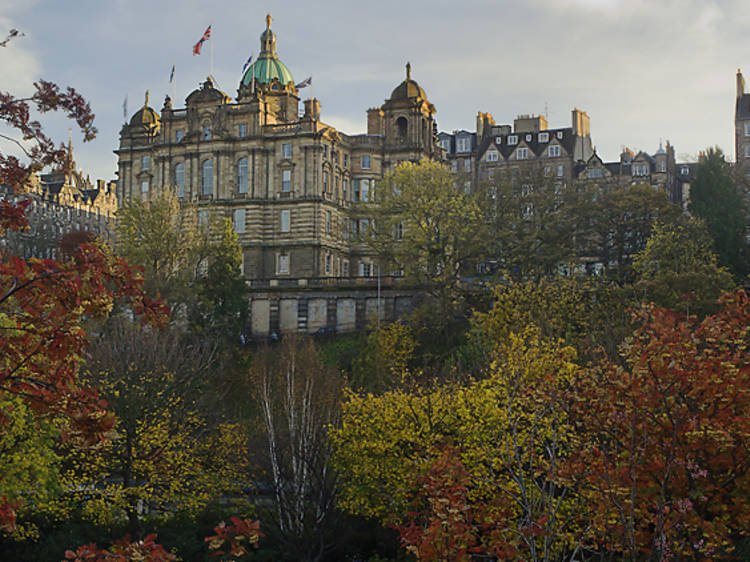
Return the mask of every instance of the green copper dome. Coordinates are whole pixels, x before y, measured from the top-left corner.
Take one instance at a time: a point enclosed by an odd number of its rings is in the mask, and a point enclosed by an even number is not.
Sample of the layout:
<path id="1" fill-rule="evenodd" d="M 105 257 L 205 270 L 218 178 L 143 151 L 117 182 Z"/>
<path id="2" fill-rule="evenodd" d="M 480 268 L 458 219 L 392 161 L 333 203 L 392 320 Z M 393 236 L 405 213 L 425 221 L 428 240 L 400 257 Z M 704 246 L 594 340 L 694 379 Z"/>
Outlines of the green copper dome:
<path id="1" fill-rule="evenodd" d="M 270 15 L 266 15 L 266 29 L 261 35 L 261 50 L 260 54 L 257 58 L 247 69 L 242 77 L 240 86 L 250 86 L 253 78 L 255 78 L 256 85 L 267 84 L 276 79 L 283 85 L 294 84 L 294 79 L 290 71 L 278 57 L 276 50 L 276 36 L 270 28 L 271 20 Z"/>
<path id="2" fill-rule="evenodd" d="M 242 78 L 241 84 L 249 87 L 254 76 L 257 84 L 265 84 L 271 82 L 275 77 L 283 85 L 290 83 L 294 83 L 294 79 L 291 73 L 285 65 L 276 57 L 260 58 L 252 63 L 248 68 Z"/>

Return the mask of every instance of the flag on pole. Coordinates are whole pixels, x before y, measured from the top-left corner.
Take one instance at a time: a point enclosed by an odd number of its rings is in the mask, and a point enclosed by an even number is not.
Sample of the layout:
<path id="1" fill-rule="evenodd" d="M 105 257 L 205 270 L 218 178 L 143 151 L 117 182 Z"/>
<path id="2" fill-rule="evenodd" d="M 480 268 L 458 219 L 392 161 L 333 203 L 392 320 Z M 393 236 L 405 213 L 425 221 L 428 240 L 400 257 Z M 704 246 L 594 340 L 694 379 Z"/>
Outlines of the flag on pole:
<path id="1" fill-rule="evenodd" d="M 126 122 L 127 120 L 127 94 L 126 96 L 123 103 L 123 117 Z"/>
<path id="2" fill-rule="evenodd" d="M 298 84 L 294 85 L 296 89 L 299 89 L 310 86 L 312 83 L 312 76 L 310 76 Z"/>
<path id="3" fill-rule="evenodd" d="M 174 79 L 175 69 L 175 65 L 173 65 L 171 69 L 170 77 L 169 79 L 169 83 L 173 83 Z"/>
<path id="4" fill-rule="evenodd" d="M 248 58 L 246 62 L 243 66 L 241 74 L 245 75 L 244 74 L 246 70 L 250 65 L 252 61 L 253 55 L 252 57 L 252 53 L 249 58 Z"/>
<path id="5" fill-rule="evenodd" d="M 199 55 L 203 44 L 205 41 L 210 39 L 211 35 L 211 25 L 209 25 L 201 38 L 193 47 L 193 55 Z"/>

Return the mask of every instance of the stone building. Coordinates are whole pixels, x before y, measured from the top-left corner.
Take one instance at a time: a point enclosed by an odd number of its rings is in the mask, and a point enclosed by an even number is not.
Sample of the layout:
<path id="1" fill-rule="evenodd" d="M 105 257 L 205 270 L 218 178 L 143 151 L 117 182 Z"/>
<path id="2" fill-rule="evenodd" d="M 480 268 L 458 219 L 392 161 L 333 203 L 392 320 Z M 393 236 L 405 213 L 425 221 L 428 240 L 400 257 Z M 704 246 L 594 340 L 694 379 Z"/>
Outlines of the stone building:
<path id="1" fill-rule="evenodd" d="M 76 169 L 76 163 L 73 157 L 72 144 L 69 144 L 66 169 L 53 171 L 47 174 L 33 175 L 25 191 L 14 195 L 9 188 L 0 187 L 0 197 L 12 199 L 30 199 L 30 204 L 26 212 L 30 228 L 22 232 L 8 232 L 3 241 L 6 248 L 15 255 L 22 257 L 54 258 L 61 236 L 69 232 L 80 230 L 89 231 L 105 241 L 111 242 L 118 205 L 115 183 L 98 180 L 94 184 L 80 169 Z"/>
<path id="2" fill-rule="evenodd" d="M 745 81 L 739 68 L 736 77 L 736 96 L 735 119 L 735 161 L 738 168 L 744 175 L 750 175 L 750 94 L 745 92 Z"/>
<path id="3" fill-rule="evenodd" d="M 436 143 L 435 107 L 429 102 L 423 89 L 411 77 L 411 66 L 406 64 L 406 76 L 381 106 L 367 110 L 367 133 L 347 136 L 321 120 L 321 106 L 317 99 L 305 99 L 301 117 L 299 91 L 291 73 L 277 55 L 277 40 L 268 15 L 265 29 L 260 37 L 261 53 L 240 78 L 236 99 L 217 89 L 211 77 L 187 96 L 184 108 L 174 107 L 168 96 L 159 113 L 149 106 L 148 94 L 144 105 L 121 130 L 118 154 L 118 196 L 122 199 L 147 197 L 153 190 L 174 187 L 179 197 L 196 205 L 200 217 L 211 212 L 232 219 L 242 247 L 244 275 L 256 285 L 269 280 L 299 280 L 329 278 L 333 281 L 376 275 L 372 258 L 357 243 L 357 233 L 370 226 L 365 213 L 352 212 L 370 202 L 381 177 L 401 161 L 441 157 L 442 153 Z"/>

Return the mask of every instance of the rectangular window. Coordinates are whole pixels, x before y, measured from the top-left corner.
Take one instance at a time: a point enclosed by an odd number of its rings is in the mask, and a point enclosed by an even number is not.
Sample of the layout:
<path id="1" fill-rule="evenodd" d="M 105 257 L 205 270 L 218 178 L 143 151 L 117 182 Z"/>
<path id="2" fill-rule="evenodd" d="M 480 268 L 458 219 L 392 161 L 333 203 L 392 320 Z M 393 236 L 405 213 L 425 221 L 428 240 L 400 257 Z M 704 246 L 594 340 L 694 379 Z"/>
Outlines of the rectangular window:
<path id="1" fill-rule="evenodd" d="M 361 179 L 361 201 L 366 202 L 370 201 L 370 179 Z"/>
<path id="2" fill-rule="evenodd" d="M 370 155 L 363 155 L 361 159 L 361 167 L 364 169 L 370 169 L 371 165 L 371 159 Z"/>
<path id="3" fill-rule="evenodd" d="M 339 177 L 337 174 L 334 179 L 334 184 L 335 186 L 334 191 L 334 195 L 338 200 L 339 194 Z"/>
<path id="4" fill-rule="evenodd" d="M 343 182 L 343 186 L 342 190 L 343 190 L 342 196 L 343 200 L 347 201 L 348 199 L 348 186 L 349 182 L 348 179 L 344 179 Z"/>
<path id="5" fill-rule="evenodd" d="M 235 209 L 233 212 L 233 217 L 232 217 L 234 229 L 236 233 L 240 234 L 245 232 L 245 223 L 246 215 L 244 207 L 243 209 Z"/>
<path id="6" fill-rule="evenodd" d="M 659 162 L 659 172 L 661 173 L 665 173 L 666 171 L 666 164 L 664 161 L 660 161 L 662 162 Z"/>
<path id="7" fill-rule="evenodd" d="M 143 194 L 147 194 L 149 190 L 149 182 L 147 181 L 142 181 L 141 184 L 141 193 Z"/>
<path id="8" fill-rule="evenodd" d="M 177 191 L 177 196 L 181 198 L 184 196 L 184 163 L 180 162 L 181 163 L 176 164 L 174 171 L 174 181 Z"/>
<path id="9" fill-rule="evenodd" d="M 198 213 L 198 224 L 202 226 L 204 226 L 208 224 L 209 220 L 209 211 L 207 210 L 199 210 Z"/>
<path id="10" fill-rule="evenodd" d="M 149 156 L 143 156 L 142 159 L 142 167 L 141 165 L 142 170 L 148 170 L 150 166 L 150 160 Z"/>
<path id="11" fill-rule="evenodd" d="M 465 153 L 471 151 L 471 137 L 459 137 L 456 142 L 457 142 L 457 146 L 456 153 Z"/>
<path id="12" fill-rule="evenodd" d="M 588 169 L 587 174 L 588 178 L 601 178 L 602 176 L 602 169 L 600 168 L 592 168 Z"/>
<path id="13" fill-rule="evenodd" d="M 370 277 L 372 274 L 372 264 L 368 262 L 360 262 L 359 265 L 359 276 L 362 277 Z"/>
<path id="14" fill-rule="evenodd" d="M 280 229 L 282 233 L 290 233 L 290 218 L 291 210 L 281 210 L 280 217 Z"/>
<path id="15" fill-rule="evenodd" d="M 290 260 L 288 254 L 277 254 L 277 274 L 289 274 L 290 268 Z"/>
<path id="16" fill-rule="evenodd" d="M 552 174 L 552 167 L 550 166 L 546 166 L 544 169 L 544 176 L 546 177 L 550 177 Z"/>
<path id="17" fill-rule="evenodd" d="M 558 145 L 552 145 L 548 147 L 548 156 L 551 157 L 559 157 L 560 155 L 560 146 Z"/>
<path id="18" fill-rule="evenodd" d="M 282 192 L 287 193 L 291 191 L 291 170 L 282 170 Z"/>
<path id="19" fill-rule="evenodd" d="M 361 200 L 360 185 L 361 185 L 360 180 L 356 179 L 355 179 L 353 180 L 352 181 L 352 201 L 357 202 Z"/>
<path id="20" fill-rule="evenodd" d="M 330 254 L 326 254 L 325 259 L 325 273 L 330 275 L 331 271 L 331 256 Z"/>
<path id="21" fill-rule="evenodd" d="M 328 173 L 327 171 L 323 171 L 322 178 L 323 176 L 323 191 L 324 193 L 328 192 Z"/>
<path id="22" fill-rule="evenodd" d="M 292 145 L 290 144 L 283 144 L 282 147 L 282 157 L 285 159 L 291 159 L 292 155 Z"/>
<path id="23" fill-rule="evenodd" d="M 440 140 L 440 145 L 446 152 L 450 152 L 450 139 L 444 139 Z"/>
<path id="24" fill-rule="evenodd" d="M 329 146 L 325 145 L 323 147 L 323 155 L 324 159 L 328 159 L 328 147 Z"/>
<path id="25" fill-rule="evenodd" d="M 635 176 L 644 176 L 648 175 L 648 168 L 646 164 L 636 164 L 633 166 L 633 170 L 632 175 Z"/>
<path id="26" fill-rule="evenodd" d="M 556 134 L 557 139 L 562 139 L 563 137 L 563 131 L 557 131 Z"/>
<path id="27" fill-rule="evenodd" d="M 518 143 L 518 136 L 516 135 L 512 135 L 508 137 L 508 141 L 507 144 L 510 145 L 517 145 Z"/>
<path id="28" fill-rule="evenodd" d="M 245 138 L 247 135 L 247 125 L 245 124 L 240 124 L 238 128 L 238 136 L 241 138 Z"/>
<path id="29" fill-rule="evenodd" d="M 495 150 L 491 150 L 486 153 L 486 161 L 489 162 L 494 162 L 498 161 L 499 157 L 499 153 Z"/>
<path id="30" fill-rule="evenodd" d="M 349 158 L 348 154 L 344 154 L 343 157 L 343 165 L 345 168 L 349 166 Z"/>
<path id="31" fill-rule="evenodd" d="M 466 172 L 470 172 L 472 167 L 471 164 L 471 159 L 465 159 L 464 162 L 464 171 Z"/>
<path id="32" fill-rule="evenodd" d="M 564 176 L 564 166 L 562 165 L 558 165 L 557 168 L 557 177 L 559 178 Z"/>
<path id="33" fill-rule="evenodd" d="M 325 223 L 326 233 L 330 234 L 332 230 L 332 214 L 330 210 L 327 210 L 325 215 L 326 219 L 326 225 Z"/>
<path id="34" fill-rule="evenodd" d="M 549 133 L 547 132 L 540 132 L 538 136 L 538 142 L 543 143 L 547 143 L 549 140 Z"/>
<path id="35" fill-rule="evenodd" d="M 177 129 L 175 132 L 175 142 L 179 143 L 183 138 L 184 132 L 182 129 Z"/>
<path id="36" fill-rule="evenodd" d="M 516 159 L 520 160 L 527 159 L 528 157 L 528 149 L 524 147 L 522 147 L 517 149 L 516 154 Z"/>
<path id="37" fill-rule="evenodd" d="M 342 264 L 342 274 L 345 278 L 349 276 L 349 264 L 348 260 L 344 260 Z"/>
<path id="38" fill-rule="evenodd" d="M 746 137 L 750 137 L 750 122 L 745 122 L 744 127 L 745 135 Z"/>
<path id="39" fill-rule="evenodd" d="M 211 138 L 211 127 L 207 125 L 203 127 L 203 140 L 210 140 Z"/>
<path id="40" fill-rule="evenodd" d="M 750 158 L 750 145 L 749 145 L 745 147 L 745 156 L 746 158 Z"/>
<path id="41" fill-rule="evenodd" d="M 241 158 L 238 162 L 237 175 L 238 193 L 247 193 L 248 189 L 248 158 Z"/>

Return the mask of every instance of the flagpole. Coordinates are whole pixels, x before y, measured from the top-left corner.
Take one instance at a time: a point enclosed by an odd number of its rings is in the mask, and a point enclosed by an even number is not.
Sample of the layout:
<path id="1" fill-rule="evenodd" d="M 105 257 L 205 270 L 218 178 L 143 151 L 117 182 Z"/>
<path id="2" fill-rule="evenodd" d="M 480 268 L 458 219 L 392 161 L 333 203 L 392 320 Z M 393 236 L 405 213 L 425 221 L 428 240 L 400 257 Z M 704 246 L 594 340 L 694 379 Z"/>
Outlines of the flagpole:
<path id="1" fill-rule="evenodd" d="M 213 44 L 213 40 L 214 32 L 213 34 L 212 24 L 208 27 L 211 28 L 211 34 L 209 38 L 210 44 L 210 62 L 209 75 L 212 79 L 213 81 L 213 50 L 214 52 Z"/>

